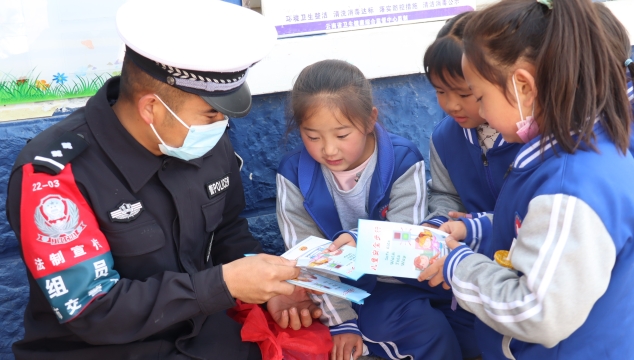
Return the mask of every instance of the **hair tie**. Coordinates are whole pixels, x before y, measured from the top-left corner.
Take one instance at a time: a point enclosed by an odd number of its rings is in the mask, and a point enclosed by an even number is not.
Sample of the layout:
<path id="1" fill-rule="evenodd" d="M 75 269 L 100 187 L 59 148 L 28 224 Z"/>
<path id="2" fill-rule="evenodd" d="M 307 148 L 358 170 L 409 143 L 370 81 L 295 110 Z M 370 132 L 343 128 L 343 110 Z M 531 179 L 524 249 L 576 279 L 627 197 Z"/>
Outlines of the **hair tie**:
<path id="1" fill-rule="evenodd" d="M 544 5 L 548 7 L 548 9 L 552 10 L 553 8 L 553 4 L 552 0 L 537 0 L 537 2 Z"/>
<path id="2" fill-rule="evenodd" d="M 627 67 L 634 62 L 632 59 L 628 58 L 624 63 L 625 67 Z"/>

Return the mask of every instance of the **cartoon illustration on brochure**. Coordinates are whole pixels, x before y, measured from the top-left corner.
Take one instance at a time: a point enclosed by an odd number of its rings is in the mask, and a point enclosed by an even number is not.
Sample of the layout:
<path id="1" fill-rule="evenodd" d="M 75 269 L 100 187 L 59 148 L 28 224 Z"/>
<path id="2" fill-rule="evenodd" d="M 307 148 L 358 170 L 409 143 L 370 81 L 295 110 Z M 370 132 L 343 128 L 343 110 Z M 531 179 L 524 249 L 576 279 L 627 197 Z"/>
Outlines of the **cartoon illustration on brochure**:
<path id="1" fill-rule="evenodd" d="M 438 258 L 440 254 L 440 245 L 438 237 L 428 229 L 424 229 L 424 230 L 415 235 L 407 231 L 394 231 L 393 241 L 395 246 L 410 247 L 413 245 L 416 250 L 422 250 L 424 251 L 414 258 L 413 264 L 415 269 L 420 271 L 424 270 Z"/>
<path id="2" fill-rule="evenodd" d="M 448 253 L 444 240 L 447 234 L 438 230 L 416 225 L 366 220 L 360 220 L 357 253 L 357 269 L 370 274 L 401 277 L 416 278 L 420 272 Z"/>
<path id="3" fill-rule="evenodd" d="M 308 266 L 309 268 L 313 267 L 317 267 L 328 264 L 326 268 L 333 269 L 340 269 L 344 264 L 339 263 L 335 258 L 343 253 L 343 249 L 339 249 L 332 251 L 328 251 L 329 244 L 326 244 L 313 249 L 301 256 L 310 259 Z M 300 250 L 308 250 L 305 246 L 300 248 Z"/>

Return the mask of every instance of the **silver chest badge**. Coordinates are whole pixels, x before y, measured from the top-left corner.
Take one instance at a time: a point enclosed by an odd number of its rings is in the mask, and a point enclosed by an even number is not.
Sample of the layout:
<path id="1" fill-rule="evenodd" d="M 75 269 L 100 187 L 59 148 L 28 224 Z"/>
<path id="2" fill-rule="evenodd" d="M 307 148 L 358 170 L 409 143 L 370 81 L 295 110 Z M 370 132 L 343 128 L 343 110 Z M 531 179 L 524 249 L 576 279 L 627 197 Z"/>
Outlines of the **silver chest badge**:
<path id="1" fill-rule="evenodd" d="M 123 202 L 119 204 L 117 209 L 114 210 L 109 213 L 110 220 L 113 222 L 129 222 L 135 220 L 140 215 L 143 210 L 143 206 L 141 201 L 130 203 L 132 202 Z"/>

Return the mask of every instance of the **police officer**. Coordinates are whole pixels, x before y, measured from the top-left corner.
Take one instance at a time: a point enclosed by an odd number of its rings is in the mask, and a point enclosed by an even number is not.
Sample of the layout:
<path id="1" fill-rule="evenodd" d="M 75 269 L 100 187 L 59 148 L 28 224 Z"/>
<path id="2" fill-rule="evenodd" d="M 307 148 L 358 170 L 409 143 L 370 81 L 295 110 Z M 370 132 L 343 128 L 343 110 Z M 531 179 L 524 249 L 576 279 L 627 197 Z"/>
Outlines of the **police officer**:
<path id="1" fill-rule="evenodd" d="M 20 242 L 30 286 L 30 299 L 25 312 L 25 337 L 12 346 L 17 359 L 105 359 L 144 358 L 256 359 L 261 356 L 256 344 L 241 342 L 240 325 L 225 314 L 239 299 L 250 304 L 268 302 L 268 309 L 281 326 L 308 326 L 320 314 L 306 295 L 284 281 L 299 275 L 293 263 L 271 255 L 243 256 L 262 251 L 240 214 L 245 205 L 239 164 L 226 131 L 229 117 L 245 116 L 251 108 L 251 95 L 245 80 L 250 67 L 262 59 L 275 43 L 276 32 L 258 13 L 219 1 L 191 0 L 133 0 L 122 6 L 117 15 L 117 28 L 127 47 L 121 76 L 112 78 L 81 108 L 34 138 L 20 153 L 11 174 L 7 207 L 8 219 Z"/>

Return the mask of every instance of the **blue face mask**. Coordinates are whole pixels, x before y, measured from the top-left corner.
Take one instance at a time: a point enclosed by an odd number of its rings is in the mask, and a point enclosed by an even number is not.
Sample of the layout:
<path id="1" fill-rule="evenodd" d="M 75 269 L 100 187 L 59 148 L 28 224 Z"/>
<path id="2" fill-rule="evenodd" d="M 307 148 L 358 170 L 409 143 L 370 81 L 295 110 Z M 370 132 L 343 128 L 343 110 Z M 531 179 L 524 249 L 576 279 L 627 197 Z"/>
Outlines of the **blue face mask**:
<path id="1" fill-rule="evenodd" d="M 149 124 L 160 141 L 159 148 L 163 154 L 181 159 L 187 161 L 201 157 L 213 148 L 218 142 L 224 133 L 228 123 L 228 118 L 225 116 L 224 120 L 215 122 L 207 125 L 188 125 L 181 119 L 161 100 L 159 96 L 155 94 L 156 97 L 177 120 L 184 126 L 189 129 L 188 133 L 182 146 L 178 148 L 171 147 L 164 142 L 158 134 L 152 124 Z"/>

